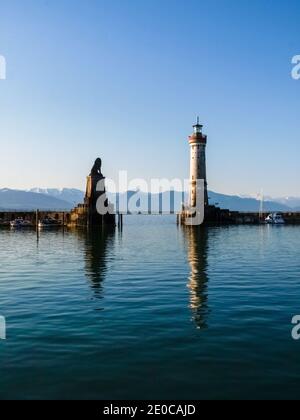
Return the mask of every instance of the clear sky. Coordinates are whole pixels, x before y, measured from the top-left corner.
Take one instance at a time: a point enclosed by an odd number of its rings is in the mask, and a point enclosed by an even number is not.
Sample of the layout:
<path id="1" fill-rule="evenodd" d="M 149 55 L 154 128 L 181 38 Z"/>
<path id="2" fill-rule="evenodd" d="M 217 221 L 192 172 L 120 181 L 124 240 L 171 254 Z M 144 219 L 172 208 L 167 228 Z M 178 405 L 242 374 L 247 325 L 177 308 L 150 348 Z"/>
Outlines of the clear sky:
<path id="1" fill-rule="evenodd" d="M 187 178 L 189 170 L 189 149 L 187 138 L 198 113 L 208 138 L 207 158 L 209 188 L 222 193 L 256 194 L 263 188 L 266 194 L 274 196 L 300 195 L 299 183 L 300 177 L 300 82 L 291 79 L 292 57 L 300 52 L 300 0 L 209 0 L 10 0 L 0 2 L 0 54 L 7 59 L 7 80 L 0 82 L 0 188 L 71 187 L 84 189 L 86 177 L 94 160 L 98 155 L 104 159 L 104 172 L 107 177 L 116 177 L 118 170 L 129 170 L 129 177 L 145 177 Z"/>

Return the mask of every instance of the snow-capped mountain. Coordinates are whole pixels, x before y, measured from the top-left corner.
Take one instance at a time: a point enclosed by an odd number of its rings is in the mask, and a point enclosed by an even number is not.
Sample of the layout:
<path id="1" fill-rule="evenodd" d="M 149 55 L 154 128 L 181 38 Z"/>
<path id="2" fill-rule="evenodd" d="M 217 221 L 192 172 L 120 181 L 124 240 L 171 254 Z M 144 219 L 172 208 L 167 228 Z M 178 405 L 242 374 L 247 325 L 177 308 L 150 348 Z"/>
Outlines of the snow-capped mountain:
<path id="1" fill-rule="evenodd" d="M 80 190 L 76 189 L 70 189 L 66 188 L 60 189 L 35 188 L 34 188 L 28 191 L 30 192 L 47 195 L 67 202 L 72 204 L 73 207 L 77 205 L 78 203 L 82 203 L 84 198 L 84 192 Z"/>
<path id="2" fill-rule="evenodd" d="M 274 199 L 275 201 L 285 205 L 291 208 L 296 210 L 300 210 L 300 197 L 285 197 L 283 198 L 278 198 Z"/>
<path id="3" fill-rule="evenodd" d="M 23 191 L 7 189 L 0 190 L 0 210 L 29 210 L 42 209 L 53 210 L 69 210 L 75 207 L 78 203 L 82 203 L 84 199 L 84 192 L 76 189 L 70 189 L 66 188 L 60 189 L 34 188 L 28 191 Z M 220 194 L 210 191 L 209 194 L 210 204 L 233 211 L 245 211 L 258 212 L 260 208 L 260 201 L 254 198 Z M 278 200 L 266 199 L 264 203 L 264 211 L 269 212 L 281 211 L 285 212 L 294 211 L 300 211 L 300 198 L 283 198 Z M 139 193 L 136 198 L 141 200 L 141 211 L 148 211 L 147 204 L 151 198 L 152 202 L 158 204 L 161 199 L 163 203 L 168 203 L 169 192 L 165 192 L 161 197 L 157 194 L 153 194 L 150 198 L 147 193 Z M 180 211 L 182 200 L 182 192 L 174 192 L 172 200 L 172 208 L 175 211 Z M 137 193 L 133 192 L 122 194 L 123 199 L 127 194 L 127 200 L 133 197 Z M 113 194 L 108 194 L 110 201 L 115 202 L 116 200 Z"/>

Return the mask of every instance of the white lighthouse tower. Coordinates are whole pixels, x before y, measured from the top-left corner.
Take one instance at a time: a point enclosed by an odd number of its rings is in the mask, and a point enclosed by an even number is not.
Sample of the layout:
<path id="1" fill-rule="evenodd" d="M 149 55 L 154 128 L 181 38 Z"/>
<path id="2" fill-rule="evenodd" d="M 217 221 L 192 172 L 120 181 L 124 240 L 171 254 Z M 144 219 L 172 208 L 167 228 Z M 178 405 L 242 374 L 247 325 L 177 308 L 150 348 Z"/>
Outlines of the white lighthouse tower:
<path id="1" fill-rule="evenodd" d="M 207 136 L 202 133 L 203 124 L 202 126 L 199 122 L 199 119 L 198 117 L 196 125 L 193 126 L 194 130 L 193 134 L 189 136 L 190 152 L 190 203 L 189 203 L 192 208 L 196 208 L 197 190 L 197 180 L 204 180 L 204 203 L 206 208 L 208 205 L 207 174 L 206 173 L 206 154 Z"/>

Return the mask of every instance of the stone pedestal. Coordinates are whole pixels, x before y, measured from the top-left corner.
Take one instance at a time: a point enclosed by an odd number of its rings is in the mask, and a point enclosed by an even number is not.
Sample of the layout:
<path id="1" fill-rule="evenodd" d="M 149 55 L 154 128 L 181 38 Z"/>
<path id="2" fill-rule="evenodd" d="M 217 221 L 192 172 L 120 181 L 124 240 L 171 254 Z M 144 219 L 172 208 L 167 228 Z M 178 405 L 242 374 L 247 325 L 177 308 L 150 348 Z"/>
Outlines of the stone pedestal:
<path id="1" fill-rule="evenodd" d="M 86 195 L 85 194 L 84 204 L 80 205 L 73 210 L 71 218 L 73 224 L 89 226 L 89 227 L 107 225 L 115 225 L 115 215 L 113 211 L 112 205 L 110 205 L 106 197 L 105 182 L 105 178 L 102 174 L 101 169 L 101 160 L 97 159 L 91 173 L 87 178 Z M 98 212 L 99 208 L 104 206 L 104 211 Z"/>

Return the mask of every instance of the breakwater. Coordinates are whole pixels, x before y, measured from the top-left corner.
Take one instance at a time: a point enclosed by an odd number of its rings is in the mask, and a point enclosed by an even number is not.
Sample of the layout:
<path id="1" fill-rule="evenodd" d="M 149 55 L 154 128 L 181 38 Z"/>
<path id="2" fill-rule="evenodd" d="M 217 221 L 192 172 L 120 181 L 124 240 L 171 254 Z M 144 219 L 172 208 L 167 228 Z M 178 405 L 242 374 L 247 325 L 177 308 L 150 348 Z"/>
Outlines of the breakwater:
<path id="1" fill-rule="evenodd" d="M 266 213 L 262 213 L 256 212 L 258 213 L 248 212 L 236 212 L 226 211 L 220 210 L 220 216 L 221 222 L 226 221 L 233 224 L 253 224 L 255 225 L 260 224 L 265 221 L 270 212 Z M 300 212 L 286 212 L 284 213 L 280 212 L 285 220 L 286 224 L 300 225 Z"/>
<path id="2" fill-rule="evenodd" d="M 271 212 L 258 213 L 260 212 L 246 212 L 232 211 L 218 208 L 213 206 L 209 206 L 205 212 L 205 224 L 210 225 L 255 225 L 262 224 L 270 213 Z M 280 212 L 285 220 L 286 224 L 300 225 L 300 212 L 286 212 L 284 213 Z M 179 224 L 185 224 L 187 216 L 185 211 L 178 214 L 177 219 Z"/>
<path id="3" fill-rule="evenodd" d="M 71 224 L 71 212 L 53 211 L 48 211 L 44 210 L 42 211 L 0 211 L 0 225 L 4 226 L 10 222 L 16 219 L 21 218 L 30 222 L 34 225 L 39 221 L 47 218 L 51 218 L 61 222 L 62 225 L 67 226 Z"/>
<path id="4" fill-rule="evenodd" d="M 78 214 L 74 219 L 74 211 L 68 211 L 64 212 L 60 211 L 48 211 L 44 210 L 42 211 L 0 211 L 0 225 L 5 226 L 11 221 L 20 218 L 30 221 L 34 225 L 40 220 L 47 218 L 51 218 L 61 222 L 62 225 L 67 226 L 76 226 L 85 225 L 78 223 Z M 226 210 L 215 209 L 206 216 L 206 223 L 210 224 L 229 225 L 236 225 L 240 224 L 257 225 L 263 222 L 270 213 L 248 212 L 238 212 Z M 287 224 L 300 225 L 300 212 L 287 212 L 285 213 L 281 213 Z M 182 214 L 178 214 L 178 219 L 182 218 Z"/>

